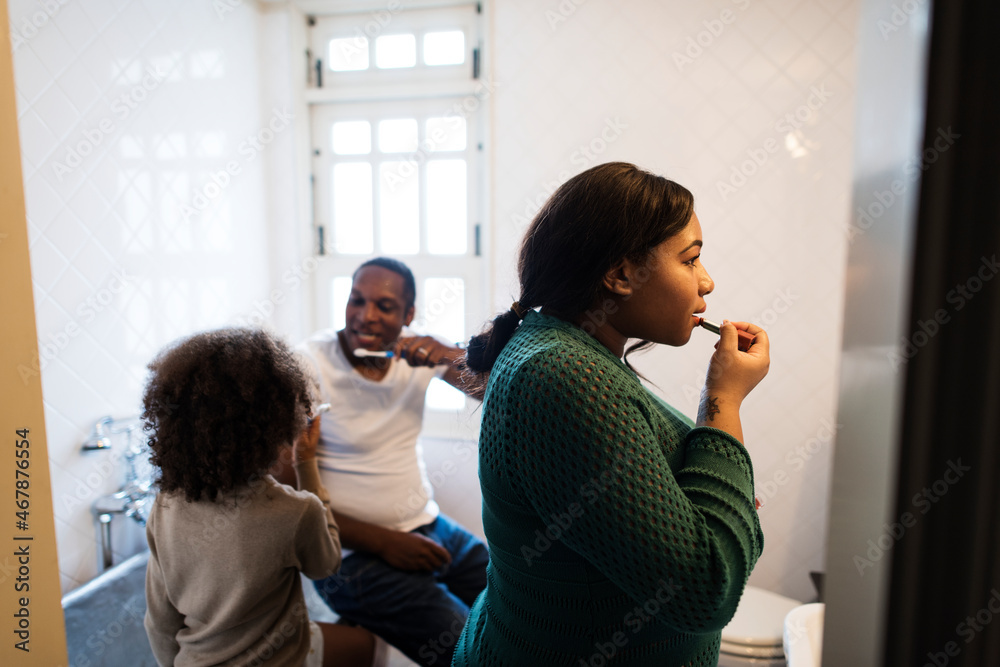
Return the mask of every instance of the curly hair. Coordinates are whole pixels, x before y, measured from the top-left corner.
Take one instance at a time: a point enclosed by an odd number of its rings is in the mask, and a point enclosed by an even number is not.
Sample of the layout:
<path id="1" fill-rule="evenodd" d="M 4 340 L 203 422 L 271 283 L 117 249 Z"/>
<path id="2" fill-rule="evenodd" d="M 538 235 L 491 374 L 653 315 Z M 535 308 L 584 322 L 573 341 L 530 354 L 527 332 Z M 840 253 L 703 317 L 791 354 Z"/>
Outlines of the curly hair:
<path id="1" fill-rule="evenodd" d="M 149 365 L 151 373 L 143 395 L 143 425 L 152 452 L 151 463 L 159 469 L 158 485 L 162 492 L 182 492 L 188 501 L 214 500 L 218 495 L 252 483 L 276 461 L 281 446 L 292 443 L 305 426 L 312 405 L 305 373 L 287 344 L 262 330 L 229 328 L 197 334 L 174 342 L 161 351 Z"/>

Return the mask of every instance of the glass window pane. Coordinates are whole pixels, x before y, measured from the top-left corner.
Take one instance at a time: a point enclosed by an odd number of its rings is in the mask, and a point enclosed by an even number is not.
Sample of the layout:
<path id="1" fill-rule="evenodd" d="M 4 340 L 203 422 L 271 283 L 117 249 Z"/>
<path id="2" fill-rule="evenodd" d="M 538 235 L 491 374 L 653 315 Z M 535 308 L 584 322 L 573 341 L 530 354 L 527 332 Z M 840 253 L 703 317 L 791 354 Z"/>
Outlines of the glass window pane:
<path id="1" fill-rule="evenodd" d="M 334 71 L 353 71 L 369 69 L 369 43 L 367 38 L 359 35 L 354 37 L 334 39 L 329 42 L 329 68 Z"/>
<path id="2" fill-rule="evenodd" d="M 448 341 L 460 342 L 465 340 L 465 282 L 459 277 L 435 277 L 424 279 L 420 297 L 419 330 L 442 338 Z M 431 382 L 426 395 L 426 406 L 433 410 L 459 410 L 465 408 L 465 396 L 461 392 L 442 381 Z"/>
<path id="3" fill-rule="evenodd" d="M 333 173 L 333 200 L 334 252 L 345 254 L 365 254 L 373 252 L 372 170 L 370 163 L 342 163 L 334 166 Z"/>
<path id="4" fill-rule="evenodd" d="M 465 340 L 465 284 L 463 279 L 458 277 L 432 277 L 424 280 L 420 297 L 420 330 L 452 342 L 460 342 Z"/>
<path id="5" fill-rule="evenodd" d="M 466 399 L 465 394 L 438 378 L 434 378 L 428 387 L 425 397 L 425 407 L 432 410 L 451 411 L 462 410 L 465 406 Z"/>
<path id="6" fill-rule="evenodd" d="M 394 162 L 383 162 L 380 167 L 380 252 L 391 254 L 416 254 L 419 250 L 419 173 L 417 167 L 411 162 Z"/>
<path id="7" fill-rule="evenodd" d="M 439 117 L 428 118 L 426 122 L 426 144 L 431 151 L 446 151 L 465 150 L 467 143 L 467 129 L 465 117 L 457 116 Z"/>
<path id="8" fill-rule="evenodd" d="M 376 65 L 381 69 L 413 67 L 416 63 L 416 43 L 414 34 L 380 36 L 376 40 Z"/>
<path id="9" fill-rule="evenodd" d="M 427 209 L 428 251 L 433 254 L 461 254 L 467 251 L 466 160 L 434 160 L 427 163 Z"/>
<path id="10" fill-rule="evenodd" d="M 333 278 L 331 293 L 331 319 L 330 326 L 334 329 L 338 331 L 346 326 L 346 307 L 349 297 L 353 279 L 349 276 L 338 276 Z"/>
<path id="11" fill-rule="evenodd" d="M 371 127 L 369 121 L 348 121 L 334 123 L 332 131 L 332 146 L 334 153 L 342 155 L 367 154 L 371 152 Z"/>
<path id="12" fill-rule="evenodd" d="M 386 153 L 408 153 L 416 151 L 418 146 L 417 123 L 416 119 L 395 119 L 380 121 L 378 127 L 378 138 L 379 150 Z"/>
<path id="13" fill-rule="evenodd" d="M 424 35 L 423 43 L 424 55 L 424 63 L 431 66 L 460 64 L 465 61 L 465 47 L 464 32 L 460 30 L 428 33 Z"/>

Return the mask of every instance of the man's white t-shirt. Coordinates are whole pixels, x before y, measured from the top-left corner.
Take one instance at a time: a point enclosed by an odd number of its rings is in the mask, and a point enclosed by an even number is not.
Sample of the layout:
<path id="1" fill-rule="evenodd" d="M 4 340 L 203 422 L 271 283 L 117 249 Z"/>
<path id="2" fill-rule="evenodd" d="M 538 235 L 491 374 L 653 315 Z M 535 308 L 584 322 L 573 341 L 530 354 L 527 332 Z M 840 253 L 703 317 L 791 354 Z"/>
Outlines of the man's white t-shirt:
<path id="1" fill-rule="evenodd" d="M 393 359 L 385 377 L 378 382 L 369 380 L 353 369 L 342 350 L 336 331 L 326 330 L 317 333 L 298 348 L 311 360 L 323 401 L 331 404 L 331 410 L 322 416 L 320 441 L 317 456 L 322 481 L 329 493 L 332 509 L 358 520 L 401 531 L 409 531 L 434 520 L 439 514 L 417 439 L 421 429 L 426 391 L 431 379 L 444 376 L 448 366 L 412 367 L 404 360 Z M 414 335 L 404 329 L 403 335 Z"/>

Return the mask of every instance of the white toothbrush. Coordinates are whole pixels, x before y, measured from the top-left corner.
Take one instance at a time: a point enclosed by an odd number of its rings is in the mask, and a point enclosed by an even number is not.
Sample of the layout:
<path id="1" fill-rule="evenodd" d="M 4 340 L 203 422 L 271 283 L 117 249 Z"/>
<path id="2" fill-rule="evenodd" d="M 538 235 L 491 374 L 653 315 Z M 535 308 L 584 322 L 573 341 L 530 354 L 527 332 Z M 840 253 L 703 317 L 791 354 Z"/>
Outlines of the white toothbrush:
<path id="1" fill-rule="evenodd" d="M 309 421 L 313 421 L 320 415 L 327 412 L 331 409 L 331 405 L 328 403 L 323 403 L 316 407 L 315 411 L 308 418 Z"/>
<path id="2" fill-rule="evenodd" d="M 391 358 L 395 356 L 393 351 L 372 351 L 361 348 L 353 350 L 354 357 L 364 357 L 387 358 Z"/>

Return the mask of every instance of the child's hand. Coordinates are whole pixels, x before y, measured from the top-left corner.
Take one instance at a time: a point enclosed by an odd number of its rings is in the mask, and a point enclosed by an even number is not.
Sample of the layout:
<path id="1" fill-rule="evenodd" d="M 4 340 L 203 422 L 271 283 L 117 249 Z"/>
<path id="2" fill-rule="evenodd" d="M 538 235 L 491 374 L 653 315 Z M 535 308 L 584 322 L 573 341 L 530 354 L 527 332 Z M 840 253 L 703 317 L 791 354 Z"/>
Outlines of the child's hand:
<path id="1" fill-rule="evenodd" d="M 315 459 L 319 438 L 321 417 L 317 415 L 316 417 L 310 420 L 307 426 L 299 436 L 294 444 L 294 457 L 296 463 L 303 463 Z"/>

